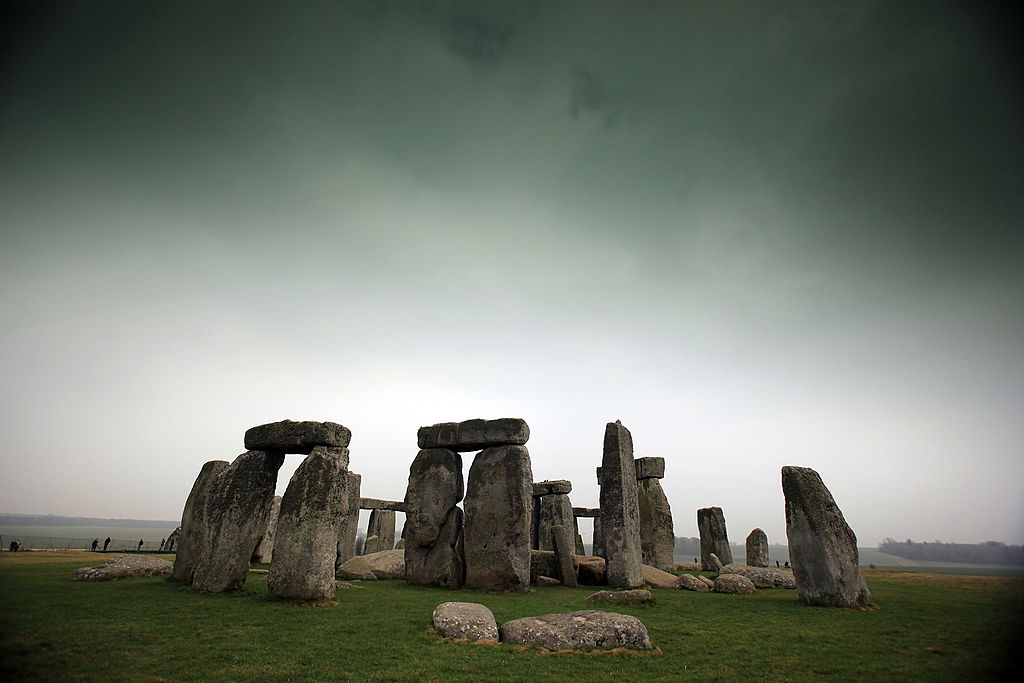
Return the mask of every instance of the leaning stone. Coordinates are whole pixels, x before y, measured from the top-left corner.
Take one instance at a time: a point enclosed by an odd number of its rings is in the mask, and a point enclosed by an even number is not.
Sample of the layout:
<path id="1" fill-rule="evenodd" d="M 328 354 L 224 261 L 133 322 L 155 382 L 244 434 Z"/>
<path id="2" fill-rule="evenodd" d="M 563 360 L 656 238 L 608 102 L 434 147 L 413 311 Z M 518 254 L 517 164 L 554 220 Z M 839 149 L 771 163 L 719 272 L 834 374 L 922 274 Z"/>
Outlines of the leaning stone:
<path id="1" fill-rule="evenodd" d="M 632 439 L 629 430 L 619 422 L 606 424 L 602 464 L 600 496 L 602 545 L 606 562 L 606 575 L 608 584 L 612 586 L 633 587 L 643 584 L 642 556 L 639 523 L 639 514 Z"/>
<path id="2" fill-rule="evenodd" d="M 746 565 L 753 567 L 768 567 L 769 561 L 769 548 L 767 536 L 764 531 L 759 528 L 754 528 L 746 539 Z"/>
<path id="3" fill-rule="evenodd" d="M 205 508 L 205 519 L 209 532 L 193 574 L 193 588 L 207 592 L 218 592 L 241 589 L 245 581 L 252 553 L 269 516 L 277 480 L 277 475 L 285 456 L 280 452 L 249 451 L 239 456 L 210 483 L 210 491 Z"/>
<path id="4" fill-rule="evenodd" d="M 539 499 L 540 507 L 538 516 L 537 539 L 537 548 L 543 550 L 552 550 L 553 546 L 551 534 L 551 528 L 556 525 L 569 529 L 574 529 L 574 517 L 572 513 L 572 506 L 567 494 L 551 494 L 538 498 L 534 498 L 535 504 Z"/>
<path id="5" fill-rule="evenodd" d="M 279 451 L 283 453 L 309 454 L 315 446 L 322 446 L 346 448 L 350 444 L 351 434 L 349 429 L 340 424 L 331 422 L 297 421 L 285 420 L 251 428 L 245 432 L 244 440 L 246 449 L 252 451 Z"/>
<path id="6" fill-rule="evenodd" d="M 654 588 L 675 588 L 677 583 L 677 577 L 673 574 L 669 573 L 648 565 L 643 565 L 643 571 L 644 583 Z"/>
<path id="7" fill-rule="evenodd" d="M 637 481 L 637 492 L 640 528 L 641 551 L 643 563 L 670 573 L 674 563 L 674 548 L 675 540 L 671 508 L 660 482 L 657 478 L 644 478 Z"/>
<path id="8" fill-rule="evenodd" d="M 616 590 L 603 590 L 593 593 L 584 600 L 588 602 L 623 605 L 655 604 L 656 600 L 652 593 L 648 590 L 644 589 Z"/>
<path id="9" fill-rule="evenodd" d="M 394 549 L 395 537 L 395 511 L 383 509 L 373 509 L 370 513 L 367 530 L 367 538 L 364 548 L 364 553 L 369 554 Z"/>
<path id="10" fill-rule="evenodd" d="M 272 560 L 273 542 L 280 510 L 282 496 L 275 496 L 271 508 L 270 514 L 267 521 L 267 526 L 252 556 L 251 561 L 255 563 L 269 564 Z"/>
<path id="11" fill-rule="evenodd" d="M 715 553 L 711 553 L 708 560 L 711 567 L 708 571 L 715 571 L 721 573 L 723 568 L 723 564 Z"/>
<path id="12" fill-rule="evenodd" d="M 213 484 L 229 465 L 226 460 L 206 461 L 197 477 L 185 504 L 180 525 L 181 532 L 174 562 L 173 576 L 175 580 L 192 583 L 194 572 L 207 541 L 209 530 L 206 518 L 206 506 Z"/>
<path id="13" fill-rule="evenodd" d="M 700 539 L 702 569 L 709 571 L 714 569 L 709 560 L 709 556 L 713 553 L 717 555 L 724 565 L 732 562 L 732 558 L 723 511 L 719 506 L 697 509 L 697 520 Z"/>
<path id="14" fill-rule="evenodd" d="M 470 587 L 511 591 L 525 591 L 529 588 L 531 557 L 530 528 L 532 504 L 532 473 L 529 453 L 525 446 L 499 446 L 485 449 L 475 457 L 467 479 L 467 491 L 464 503 L 465 509 L 464 541 L 466 564 L 466 585 Z"/>
<path id="15" fill-rule="evenodd" d="M 335 568 L 336 574 L 339 567 L 356 555 L 356 542 L 358 534 L 359 507 L 361 480 L 361 475 L 346 471 L 348 482 L 349 505 L 338 521 L 338 535 L 335 562 Z"/>
<path id="16" fill-rule="evenodd" d="M 562 584 L 571 587 L 576 587 L 578 584 L 575 571 L 573 564 L 573 555 L 572 550 L 569 544 L 569 539 L 564 526 L 556 525 L 551 527 L 550 533 L 553 541 L 555 558 L 558 571 L 558 577 Z"/>
<path id="17" fill-rule="evenodd" d="M 655 478 L 660 479 L 665 477 L 665 458 L 661 457 L 643 457 L 635 459 L 636 477 L 639 480 L 650 478 Z"/>
<path id="18" fill-rule="evenodd" d="M 498 640 L 498 628 L 493 614 L 486 606 L 474 603 L 458 602 L 446 602 L 439 605 L 433 612 L 432 619 L 434 628 L 445 638 L 466 639 L 475 641 L 480 640 Z"/>
<path id="19" fill-rule="evenodd" d="M 418 432 L 418 445 L 420 449 L 445 448 L 460 452 L 471 451 L 479 451 L 489 447 L 511 445 L 523 445 L 528 441 L 530 433 L 526 421 L 518 418 L 504 418 L 493 420 L 474 419 L 456 423 L 441 423 L 426 427 L 421 427 Z"/>
<path id="20" fill-rule="evenodd" d="M 567 480 L 546 480 L 546 481 L 533 483 L 533 493 L 534 497 L 558 494 L 567 494 L 571 492 L 572 488 L 571 482 Z"/>
<path id="21" fill-rule="evenodd" d="M 275 538 L 274 557 L 268 577 L 268 588 L 271 595 L 304 600 L 324 600 L 333 598 L 335 591 L 335 567 L 339 534 L 339 522 L 349 511 L 351 500 L 347 467 L 349 457 L 348 448 L 316 446 L 302 462 L 293 474 L 282 499 Z"/>
<path id="22" fill-rule="evenodd" d="M 709 592 L 712 587 L 707 584 L 712 582 L 704 582 L 699 577 L 689 574 L 684 573 L 677 577 L 676 587 L 681 589 L 699 592 Z"/>
<path id="23" fill-rule="evenodd" d="M 713 591 L 717 593 L 745 594 L 754 593 L 756 589 L 755 585 L 747 578 L 738 574 L 721 574 L 714 582 Z"/>
<path id="24" fill-rule="evenodd" d="M 795 589 L 796 585 L 792 571 L 773 568 L 752 567 L 733 563 L 722 567 L 721 574 L 738 574 L 750 579 L 756 588 L 774 588 Z"/>
<path id="25" fill-rule="evenodd" d="M 547 576 L 539 575 L 533 583 L 540 587 L 550 587 L 555 586 L 562 585 L 562 582 L 557 579 Z"/>
<path id="26" fill-rule="evenodd" d="M 171 574 L 173 570 L 173 564 L 167 560 L 139 555 L 118 555 L 105 563 L 94 567 L 85 567 L 75 570 L 70 577 L 75 580 L 96 581 L 103 581 L 129 577 L 146 577 L 161 574 Z"/>
<path id="27" fill-rule="evenodd" d="M 456 589 L 463 584 L 465 571 L 463 555 L 460 550 L 463 531 L 463 512 L 457 506 L 464 494 L 461 457 L 457 452 L 447 449 L 421 449 L 411 465 L 405 501 L 406 506 L 405 545 L 406 578 L 409 583 L 421 585 L 438 585 Z"/>
<path id="28" fill-rule="evenodd" d="M 845 607 L 871 605 L 871 597 L 866 582 L 858 568 L 859 556 L 855 536 L 817 472 L 809 468 L 787 466 L 782 468 L 782 483 L 785 500 L 787 532 L 790 556 L 797 589 L 801 602 L 810 605 Z"/>
<path id="29" fill-rule="evenodd" d="M 589 610 L 560 614 L 551 614 L 512 620 L 502 625 L 499 630 L 502 641 L 508 644 L 523 645 L 534 645 L 550 651 L 573 650 L 588 651 L 598 649 L 607 650 L 621 648 L 648 650 L 653 648 L 647 630 L 641 621 L 633 616 Z"/>

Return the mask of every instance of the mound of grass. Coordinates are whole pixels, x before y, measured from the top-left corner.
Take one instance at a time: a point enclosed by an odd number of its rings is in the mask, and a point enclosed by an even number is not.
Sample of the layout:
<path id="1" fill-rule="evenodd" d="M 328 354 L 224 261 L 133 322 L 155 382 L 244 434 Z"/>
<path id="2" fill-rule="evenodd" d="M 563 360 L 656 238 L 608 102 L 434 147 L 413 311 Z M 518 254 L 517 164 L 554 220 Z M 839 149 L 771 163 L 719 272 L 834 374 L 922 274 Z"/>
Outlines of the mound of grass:
<path id="1" fill-rule="evenodd" d="M 334 605 L 308 606 L 267 598 L 266 575 L 250 574 L 243 593 L 203 595 L 163 578 L 128 579 L 104 583 L 72 582 L 69 573 L 95 559 L 83 553 L 3 553 L 0 557 L 0 674 L 6 680 L 481 680 L 660 680 L 811 679 L 986 680 L 1008 676 L 1010 657 L 1021 642 L 1024 580 L 879 571 L 865 571 L 877 608 L 866 611 L 803 607 L 794 591 L 768 590 L 745 596 L 656 589 L 657 605 L 615 608 L 643 620 L 659 653 L 584 655 L 452 642 L 439 638 L 430 627 L 432 609 L 448 599 L 486 604 L 500 623 L 517 617 L 589 608 L 582 600 L 595 589 L 552 587 L 517 596 L 469 590 L 456 592 L 389 581 L 360 583 L 355 589 L 339 590 Z"/>

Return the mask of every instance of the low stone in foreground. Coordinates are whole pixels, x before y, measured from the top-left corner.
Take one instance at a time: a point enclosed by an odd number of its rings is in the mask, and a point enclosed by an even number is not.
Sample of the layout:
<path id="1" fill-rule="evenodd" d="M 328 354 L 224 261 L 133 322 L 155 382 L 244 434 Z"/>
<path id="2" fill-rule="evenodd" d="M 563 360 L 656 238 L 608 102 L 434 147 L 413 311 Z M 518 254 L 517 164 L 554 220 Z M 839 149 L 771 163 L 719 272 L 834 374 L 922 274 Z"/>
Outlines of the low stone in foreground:
<path id="1" fill-rule="evenodd" d="M 714 582 L 713 591 L 717 593 L 746 594 L 754 593 L 757 589 L 751 580 L 739 574 L 721 574 Z"/>
<path id="2" fill-rule="evenodd" d="M 434 610 L 432 619 L 434 627 L 444 638 L 463 638 L 473 640 L 498 640 L 498 628 L 492 612 L 485 606 L 477 603 L 455 602 L 446 602 L 441 604 Z"/>
<path id="3" fill-rule="evenodd" d="M 101 565 L 90 567 L 79 568 L 72 573 L 72 580 L 99 581 L 112 580 L 129 577 L 145 577 L 160 574 L 171 574 L 173 569 L 173 564 L 167 560 L 145 556 L 121 554 Z"/>
<path id="4" fill-rule="evenodd" d="M 690 574 L 682 574 L 677 577 L 676 587 L 680 589 L 701 592 L 709 592 L 711 589 L 707 582 L 701 580 L 701 578 Z"/>
<path id="5" fill-rule="evenodd" d="M 335 574 L 337 578 L 356 580 L 389 580 L 404 579 L 406 574 L 405 558 L 403 548 L 394 550 L 384 551 L 353 557 L 338 567 Z"/>
<path id="6" fill-rule="evenodd" d="M 643 565 L 643 571 L 644 583 L 654 588 L 675 588 L 677 584 L 677 576 L 649 565 Z"/>
<path id="7" fill-rule="evenodd" d="M 644 650 L 653 649 L 646 627 L 637 617 L 614 613 L 588 610 L 559 614 L 550 614 L 513 620 L 502 625 L 499 630 L 503 643 L 520 645 L 534 645 L 551 651 L 570 650 L 609 650 L 617 648 Z"/>
<path id="8" fill-rule="evenodd" d="M 633 589 L 618 591 L 602 590 L 592 594 L 584 600 L 588 602 L 625 605 L 650 604 L 654 604 L 656 601 L 653 595 L 649 590 L 643 589 Z"/>

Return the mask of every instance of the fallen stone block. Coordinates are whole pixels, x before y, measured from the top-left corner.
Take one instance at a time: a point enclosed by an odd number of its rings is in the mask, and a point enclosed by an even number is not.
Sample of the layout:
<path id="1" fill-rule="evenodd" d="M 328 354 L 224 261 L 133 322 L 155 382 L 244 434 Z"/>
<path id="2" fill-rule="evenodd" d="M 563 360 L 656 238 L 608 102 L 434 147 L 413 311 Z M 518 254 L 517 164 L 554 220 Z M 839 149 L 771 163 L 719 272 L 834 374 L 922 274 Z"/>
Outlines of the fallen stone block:
<path id="1" fill-rule="evenodd" d="M 118 555 L 105 563 L 97 566 L 76 569 L 71 576 L 73 580 L 96 581 L 104 581 L 130 577 L 145 577 L 160 574 L 171 574 L 173 570 L 173 564 L 169 561 L 163 559 L 136 555 Z"/>
<path id="2" fill-rule="evenodd" d="M 654 604 L 656 600 L 652 593 L 648 590 L 644 589 L 631 589 L 629 590 L 615 591 L 605 590 L 599 591 L 592 594 L 584 600 L 588 602 L 623 605 Z"/>
<path id="3" fill-rule="evenodd" d="M 608 650 L 618 648 L 645 650 L 653 648 L 646 628 L 640 620 L 633 616 L 590 610 L 558 614 L 550 614 L 513 620 L 501 625 L 499 631 L 502 641 L 507 644 L 532 645 L 551 651 L 572 650 L 588 651 L 598 649 Z"/>
<path id="4" fill-rule="evenodd" d="M 434 610 L 432 618 L 434 627 L 443 637 L 475 640 L 497 640 L 499 635 L 497 625 L 493 614 L 486 606 L 474 603 L 458 602 L 446 602 L 441 604 Z"/>

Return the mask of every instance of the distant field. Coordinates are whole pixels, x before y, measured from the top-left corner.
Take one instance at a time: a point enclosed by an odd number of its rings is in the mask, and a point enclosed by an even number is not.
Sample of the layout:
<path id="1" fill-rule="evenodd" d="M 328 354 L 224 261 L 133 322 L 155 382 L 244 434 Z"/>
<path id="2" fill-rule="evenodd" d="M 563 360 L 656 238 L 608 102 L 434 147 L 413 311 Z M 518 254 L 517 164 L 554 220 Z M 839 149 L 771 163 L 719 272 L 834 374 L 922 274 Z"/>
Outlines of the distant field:
<path id="1" fill-rule="evenodd" d="M 98 538 L 101 544 L 108 535 L 112 538 L 111 550 L 128 548 L 135 549 L 139 539 L 144 539 L 144 550 L 154 550 L 159 547 L 160 540 L 170 535 L 178 524 L 169 527 L 70 526 L 8 525 L 0 526 L 0 549 L 6 550 L 11 540 L 17 538 L 21 539 L 23 547 L 83 549 L 89 547 L 93 538 Z"/>

